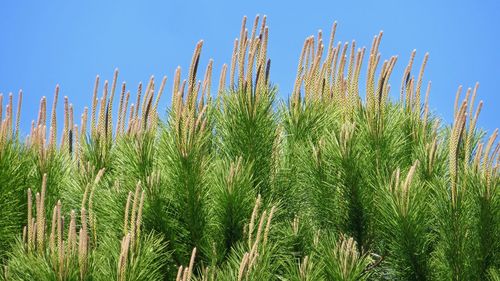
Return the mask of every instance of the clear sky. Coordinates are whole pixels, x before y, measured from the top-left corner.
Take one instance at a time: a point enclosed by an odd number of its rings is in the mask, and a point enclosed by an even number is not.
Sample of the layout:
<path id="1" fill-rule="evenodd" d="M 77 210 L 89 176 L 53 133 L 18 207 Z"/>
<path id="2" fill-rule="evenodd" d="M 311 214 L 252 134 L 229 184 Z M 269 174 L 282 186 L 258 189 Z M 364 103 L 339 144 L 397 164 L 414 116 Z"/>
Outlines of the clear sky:
<path id="1" fill-rule="evenodd" d="M 222 64 L 230 62 L 233 40 L 238 36 L 242 16 L 247 15 L 251 20 L 256 14 L 267 15 L 270 32 L 269 55 L 272 60 L 271 79 L 279 88 L 281 98 L 287 98 L 291 92 L 299 55 L 305 38 L 321 29 L 328 33 L 334 20 L 338 22 L 336 42 L 356 40 L 358 46 L 369 46 L 374 35 L 384 29 L 381 51 L 383 59 L 399 54 L 398 63 L 392 78 L 393 96 L 397 96 L 403 70 L 413 49 L 417 49 L 415 73 L 425 52 L 431 53 L 424 81 L 432 80 L 431 108 L 448 122 L 452 119 L 454 96 L 458 86 L 473 87 L 476 81 L 480 82 L 478 96 L 485 104 L 478 124 L 490 132 L 500 124 L 500 1 L 437 1 L 272 1 L 96 1 L 15 1 L 1 0 L 0 5 L 0 91 L 5 95 L 23 88 L 22 130 L 27 135 L 31 121 L 35 119 L 40 98 L 45 95 L 51 104 L 55 84 L 60 84 L 62 96 L 67 95 L 74 106 L 76 116 L 80 116 L 84 106 L 89 105 L 95 76 L 99 73 L 102 78 L 111 80 L 113 71 L 117 66 L 120 70 L 120 81 L 126 81 L 129 88 L 136 89 L 138 83 L 153 75 L 159 79 L 164 75 L 168 76 L 170 89 L 175 67 L 181 65 L 185 75 L 196 42 L 203 38 L 202 70 L 210 58 L 214 58 L 215 85 Z M 163 113 L 170 101 L 170 92 L 166 94 L 162 105 Z M 63 107 L 60 98 L 59 111 Z"/>

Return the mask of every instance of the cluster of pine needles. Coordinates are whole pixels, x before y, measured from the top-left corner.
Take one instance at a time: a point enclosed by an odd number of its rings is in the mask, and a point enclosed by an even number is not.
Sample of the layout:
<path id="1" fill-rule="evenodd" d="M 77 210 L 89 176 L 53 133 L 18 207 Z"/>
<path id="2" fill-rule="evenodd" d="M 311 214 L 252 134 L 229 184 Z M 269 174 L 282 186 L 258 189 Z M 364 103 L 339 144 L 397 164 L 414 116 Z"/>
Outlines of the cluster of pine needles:
<path id="1" fill-rule="evenodd" d="M 55 90 L 49 117 L 46 97 L 41 98 L 38 119 L 33 121 L 27 138 L 20 134 L 21 91 L 15 117 L 13 95 L 9 94 L 6 107 L 0 94 L 0 280 L 181 280 L 500 280 L 500 194 L 498 129 L 489 135 L 475 127 L 483 102 L 475 103 L 478 85 L 463 92 L 457 90 L 453 125 L 442 124 L 430 111 L 428 101 L 431 84 L 423 85 L 424 70 L 428 59 L 427 53 L 416 76 L 413 71 L 415 50 L 402 76 L 398 100 L 389 99 L 390 78 L 397 60 L 396 55 L 382 62 L 379 50 L 382 33 L 375 36 L 370 49 L 356 48 L 356 43 L 334 44 L 335 23 L 327 43 L 321 32 L 306 39 L 300 57 L 293 91 L 287 100 L 280 100 L 270 77 L 271 62 L 267 56 L 268 33 L 266 19 L 257 16 L 249 31 L 244 17 L 239 38 L 235 42 L 230 65 L 223 65 L 216 93 L 212 86 L 213 61 L 209 60 L 202 80 L 198 78 L 203 41 L 197 43 L 186 79 L 177 67 L 173 80 L 171 105 L 165 113 L 158 112 L 158 105 L 166 86 L 166 76 L 159 84 L 154 77 L 131 92 L 125 83 L 118 85 L 118 70 L 110 83 L 96 78 L 90 109 L 86 107 L 77 126 L 72 105 L 64 96 L 64 117 L 56 116 L 59 96 L 59 85 Z M 359 77 L 366 66 L 366 78 Z"/>

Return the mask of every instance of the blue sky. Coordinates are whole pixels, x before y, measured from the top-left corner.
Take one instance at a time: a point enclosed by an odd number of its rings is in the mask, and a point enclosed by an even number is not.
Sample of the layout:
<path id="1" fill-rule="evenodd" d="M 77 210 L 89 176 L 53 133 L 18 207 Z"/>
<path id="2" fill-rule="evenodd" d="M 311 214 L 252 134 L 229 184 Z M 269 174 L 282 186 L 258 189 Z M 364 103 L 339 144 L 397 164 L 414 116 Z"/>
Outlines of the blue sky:
<path id="1" fill-rule="evenodd" d="M 175 68 L 180 64 L 185 74 L 196 42 L 203 38 L 202 70 L 210 58 L 214 59 L 214 69 L 216 78 L 223 63 L 230 62 L 233 40 L 238 36 L 242 16 L 246 15 L 252 19 L 256 14 L 267 15 L 270 32 L 269 55 L 272 60 L 271 79 L 279 88 L 281 98 L 289 97 L 295 76 L 297 61 L 304 39 L 321 29 L 328 33 L 333 22 L 338 21 L 336 42 L 356 40 L 358 46 L 369 46 L 374 35 L 384 29 L 381 51 L 383 59 L 398 54 L 399 59 L 391 81 L 396 97 L 403 70 L 413 49 L 417 49 L 417 72 L 425 51 L 431 53 L 424 81 L 432 80 L 431 108 L 447 121 L 451 121 L 455 93 L 458 86 L 473 87 L 476 81 L 480 82 L 478 98 L 486 102 L 478 124 L 490 132 L 500 124 L 500 1 L 260 1 L 16 1 L 4 1 L 0 3 L 0 91 L 5 95 L 23 88 L 24 98 L 21 124 L 24 134 L 28 133 L 31 120 L 36 118 L 40 97 L 47 96 L 50 104 L 56 83 L 61 85 L 61 96 L 68 95 L 78 117 L 90 102 L 95 75 L 100 74 L 102 78 L 111 80 L 113 71 L 117 66 L 120 70 L 120 81 L 126 81 L 129 88 L 135 89 L 140 81 L 146 81 L 151 74 L 159 78 L 167 74 L 170 88 Z M 162 103 L 163 113 L 170 101 L 169 91 Z M 58 110 L 62 113 L 62 98 Z"/>

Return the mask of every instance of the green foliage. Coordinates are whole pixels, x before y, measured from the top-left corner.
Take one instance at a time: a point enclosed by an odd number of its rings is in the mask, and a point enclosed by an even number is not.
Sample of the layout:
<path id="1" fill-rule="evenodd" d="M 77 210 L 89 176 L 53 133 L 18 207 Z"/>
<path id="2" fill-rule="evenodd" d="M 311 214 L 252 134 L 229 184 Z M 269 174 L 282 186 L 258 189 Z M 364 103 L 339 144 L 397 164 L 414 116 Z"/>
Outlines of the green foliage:
<path id="1" fill-rule="evenodd" d="M 387 265 L 394 274 L 393 278 L 404 280 L 428 280 L 432 271 L 430 267 L 429 258 L 431 251 L 430 244 L 432 240 L 431 234 L 429 230 L 433 223 L 433 219 L 430 215 L 429 208 L 426 204 L 430 199 L 423 186 L 419 184 L 418 179 L 413 179 L 418 163 L 417 161 L 410 169 L 406 177 L 400 177 L 400 170 L 395 171 L 390 183 L 382 186 L 377 190 L 378 219 L 380 223 L 378 224 L 380 237 L 384 242 L 387 257 Z"/>
<path id="2" fill-rule="evenodd" d="M 39 117 L 25 143 L 18 140 L 18 128 L 14 129 L 11 97 L 5 117 L 0 115 L 0 279 L 5 280 L 284 280 L 500 280 L 500 191 L 498 130 L 485 139 L 486 133 L 475 128 L 482 101 L 473 111 L 477 87 L 468 91 L 461 104 L 457 95 L 453 126 L 439 125 L 439 119 L 429 112 L 428 91 L 422 104 L 421 93 L 426 55 L 418 77 L 412 77 L 413 53 L 403 75 L 399 102 L 389 99 L 389 80 L 397 59 L 393 56 L 378 67 L 381 34 L 375 37 L 369 55 L 365 89 L 360 89 L 360 74 L 365 50 L 334 44 L 335 24 L 327 47 L 322 35 L 306 39 L 299 62 L 295 84 L 288 102 L 284 102 L 270 80 L 270 62 L 267 58 L 268 28 L 264 25 L 258 30 L 258 17 L 248 35 L 245 17 L 239 39 L 235 42 L 227 87 L 227 66 L 223 66 L 216 98 L 212 101 L 211 88 L 213 61 L 209 61 L 202 81 L 196 80 L 203 42 L 197 44 L 186 80 L 181 80 L 180 67 L 175 71 L 172 101 L 165 118 L 158 117 L 158 102 L 166 86 L 165 77 L 158 88 L 152 76 L 144 90 L 139 84 L 136 102 L 129 108 L 130 94 L 123 83 L 118 112 L 112 112 L 118 70 L 110 86 L 105 82 L 102 97 L 98 99 L 99 76 L 96 82 L 87 134 L 88 111 L 85 107 L 80 129 L 74 124 L 73 109 L 65 97 L 65 112 L 60 147 L 57 143 L 56 113 L 58 86 L 55 94 L 52 117 L 48 125 L 46 98 L 41 99 Z"/>
<path id="3" fill-rule="evenodd" d="M 208 220 L 206 211 L 208 184 L 208 173 L 211 169 L 210 160 L 208 150 L 207 138 L 202 136 L 193 140 L 192 146 L 188 151 L 183 151 L 180 137 L 174 133 L 169 129 L 165 129 L 160 137 L 159 150 L 157 156 L 160 160 L 161 170 L 161 178 L 164 183 L 166 211 L 162 214 L 169 217 L 166 220 L 167 225 L 160 226 L 166 231 L 167 238 L 174 247 L 174 258 L 180 263 L 186 263 L 192 248 L 196 247 L 204 248 L 206 244 L 206 237 L 204 233 L 206 229 Z"/>
<path id="4" fill-rule="evenodd" d="M 211 199 L 208 204 L 210 205 L 210 216 L 213 227 L 211 238 L 215 245 L 215 250 L 218 256 L 213 258 L 220 260 L 224 260 L 238 241 L 242 240 L 244 236 L 244 228 L 247 221 L 251 214 L 256 195 L 253 186 L 250 166 L 243 166 L 242 159 L 238 157 L 238 160 L 230 162 L 223 160 L 216 164 L 211 183 Z"/>
<path id="5" fill-rule="evenodd" d="M 366 254 L 359 253 L 358 248 L 354 239 L 341 236 L 338 241 L 332 241 L 332 237 L 327 237 L 320 246 L 321 260 L 323 264 L 325 280 L 368 280 L 371 273 L 368 267 L 371 262 L 371 258 Z"/>
<path id="6" fill-rule="evenodd" d="M 18 241 L 13 246 L 12 256 L 9 260 L 8 267 L 6 271 L 6 280 L 61 280 L 58 269 L 59 264 L 58 260 L 46 257 L 50 255 L 49 251 L 42 256 L 38 253 L 26 253 L 26 249 L 22 242 Z M 88 269 L 90 272 L 82 279 L 80 275 L 80 270 L 78 266 L 78 255 L 72 255 L 67 260 L 67 270 L 64 274 L 63 280 L 95 280 L 95 277 L 93 273 L 95 266 L 92 256 L 88 257 L 89 262 Z"/>
<path id="7" fill-rule="evenodd" d="M 8 144 L 0 147 L 0 238 L 0 260 L 3 261 L 10 248 L 10 244 L 14 242 L 14 238 L 13 233 L 19 233 L 25 220 L 26 191 L 29 186 L 29 180 L 27 176 L 30 172 L 30 165 L 29 157 L 26 150 L 15 144 Z"/>
<path id="8" fill-rule="evenodd" d="M 124 275 L 120 275 L 118 265 L 120 261 L 120 240 L 116 239 L 105 239 L 99 246 L 95 253 L 96 266 L 93 280 L 156 280 L 161 280 L 163 275 L 161 270 L 164 265 L 169 259 L 165 244 L 160 237 L 152 235 L 148 235 L 142 237 L 138 244 L 138 248 L 134 252 L 129 254 L 126 270 Z"/>
<path id="9" fill-rule="evenodd" d="M 271 179 L 273 171 L 272 167 L 273 163 L 273 151 L 276 135 L 276 124 L 273 109 L 273 105 L 276 93 L 276 89 L 267 89 L 263 92 L 256 92 L 252 93 L 240 89 L 234 92 L 226 92 L 221 98 L 221 109 L 216 116 L 216 135 L 218 139 L 217 143 L 222 155 L 230 159 L 234 159 L 241 156 L 245 162 L 251 165 L 252 173 L 252 179 L 254 187 L 265 198 L 271 198 Z"/>

